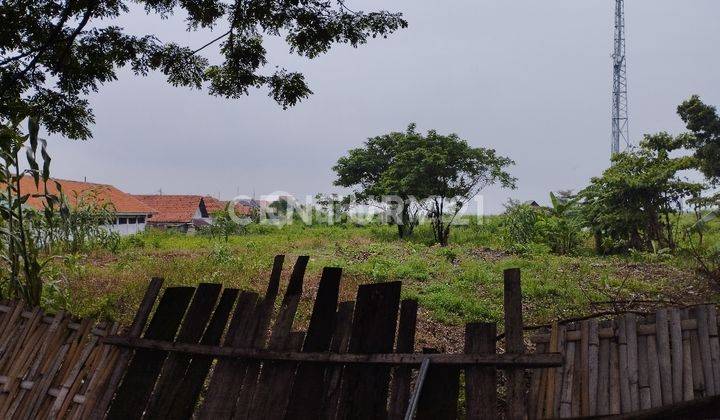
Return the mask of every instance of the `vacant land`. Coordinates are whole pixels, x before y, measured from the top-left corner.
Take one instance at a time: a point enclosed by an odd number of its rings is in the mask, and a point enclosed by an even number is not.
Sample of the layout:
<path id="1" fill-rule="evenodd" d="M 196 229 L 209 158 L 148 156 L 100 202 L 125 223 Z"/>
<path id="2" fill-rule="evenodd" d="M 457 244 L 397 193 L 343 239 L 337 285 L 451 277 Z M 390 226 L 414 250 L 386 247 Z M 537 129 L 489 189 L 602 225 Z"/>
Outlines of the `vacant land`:
<path id="1" fill-rule="evenodd" d="M 228 286 L 262 291 L 265 287 L 274 254 L 286 254 L 285 281 L 296 256 L 310 255 L 300 323 L 307 320 L 322 266 L 338 266 L 344 269 L 343 299 L 352 300 L 358 284 L 402 279 L 404 296 L 417 298 L 421 306 L 421 340 L 450 347 L 459 341 L 461 324 L 468 321 L 502 321 L 502 271 L 510 267 L 521 267 L 526 323 L 534 324 L 626 307 L 639 308 L 652 306 L 653 302 L 692 303 L 720 300 L 720 296 L 711 285 L 676 258 L 647 254 L 624 257 L 597 257 L 590 254 L 573 256 L 555 256 L 540 247 L 522 255 L 515 255 L 503 250 L 496 222 L 457 227 L 448 247 L 430 246 L 430 231 L 421 225 L 412 240 L 397 240 L 394 228 L 387 226 L 305 226 L 297 224 L 280 228 L 253 225 L 243 234 L 223 239 L 156 231 L 126 238 L 113 250 L 100 250 L 69 256 L 55 262 L 52 268 L 53 284 L 47 288 L 44 297 L 46 305 L 65 308 L 77 315 L 110 318 L 128 322 L 151 276 L 164 277 L 167 285 L 192 285 L 202 282 L 218 282 Z"/>

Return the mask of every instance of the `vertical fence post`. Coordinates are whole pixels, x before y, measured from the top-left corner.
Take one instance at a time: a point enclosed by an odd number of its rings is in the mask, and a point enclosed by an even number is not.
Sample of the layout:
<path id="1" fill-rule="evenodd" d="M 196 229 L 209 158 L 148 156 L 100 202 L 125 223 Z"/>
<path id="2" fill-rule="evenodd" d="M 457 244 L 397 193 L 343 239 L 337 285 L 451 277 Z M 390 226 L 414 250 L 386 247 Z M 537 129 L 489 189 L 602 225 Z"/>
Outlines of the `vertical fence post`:
<path id="1" fill-rule="evenodd" d="M 520 269 L 514 268 L 504 270 L 504 309 L 506 353 L 515 354 L 520 354 L 524 352 L 521 285 L 520 280 Z M 523 369 L 506 369 L 507 381 L 507 401 L 506 418 L 523 420 L 525 415 L 525 382 Z"/>
<path id="2" fill-rule="evenodd" d="M 394 372 L 390 390 L 389 419 L 400 419 L 404 418 L 410 396 L 410 390 L 412 379 L 412 369 L 404 367 L 396 367 Z M 414 349 L 416 329 L 418 304 L 416 300 L 405 299 L 401 302 L 401 306 L 397 340 L 396 347 L 396 353 L 413 353 Z"/>
<path id="3" fill-rule="evenodd" d="M 497 373 L 495 367 L 475 367 L 465 368 L 467 416 L 467 420 L 490 419 L 497 418 Z M 475 323 L 465 325 L 465 353 L 474 354 L 495 354 L 497 329 L 495 323 Z"/>

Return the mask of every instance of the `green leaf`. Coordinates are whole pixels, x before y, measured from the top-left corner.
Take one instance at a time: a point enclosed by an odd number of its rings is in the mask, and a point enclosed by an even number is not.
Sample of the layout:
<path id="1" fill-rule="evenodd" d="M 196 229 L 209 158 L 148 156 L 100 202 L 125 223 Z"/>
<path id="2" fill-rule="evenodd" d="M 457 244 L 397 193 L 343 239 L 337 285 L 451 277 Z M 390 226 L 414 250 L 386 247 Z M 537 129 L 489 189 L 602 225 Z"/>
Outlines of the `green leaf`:
<path id="1" fill-rule="evenodd" d="M 38 137 L 40 126 L 40 119 L 34 116 L 30 116 L 28 119 L 28 126 L 29 138 L 33 152 L 37 149 Z"/>

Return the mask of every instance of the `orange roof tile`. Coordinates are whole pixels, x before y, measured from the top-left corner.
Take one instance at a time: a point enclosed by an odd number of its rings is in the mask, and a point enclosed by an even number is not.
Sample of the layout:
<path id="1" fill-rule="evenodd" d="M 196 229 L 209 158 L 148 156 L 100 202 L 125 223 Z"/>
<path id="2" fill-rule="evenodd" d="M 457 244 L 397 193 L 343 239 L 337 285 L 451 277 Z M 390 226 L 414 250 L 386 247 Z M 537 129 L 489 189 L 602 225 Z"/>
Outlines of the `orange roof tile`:
<path id="1" fill-rule="evenodd" d="M 133 195 L 136 198 L 157 211 L 157 214 L 153 215 L 151 219 L 148 219 L 148 223 L 190 223 L 194 218 L 198 209 L 200 210 L 202 217 L 208 217 L 208 213 L 202 196 L 196 195 Z"/>
<path id="2" fill-rule="evenodd" d="M 227 205 L 227 201 L 222 201 L 215 198 L 211 196 L 204 196 L 203 198 L 207 212 L 211 215 L 216 212 L 224 210 L 226 205 Z"/>
<path id="3" fill-rule="evenodd" d="M 154 209 L 137 199 L 111 185 L 84 182 L 52 178 L 47 184 L 47 192 L 54 195 L 60 195 L 56 183 L 60 184 L 62 191 L 71 207 L 76 206 L 80 201 L 97 205 L 110 205 L 119 214 L 154 214 Z M 26 176 L 21 179 L 20 186 L 20 194 L 30 194 L 27 204 L 35 209 L 42 210 L 44 199 L 40 196 L 45 190 L 44 184 L 40 181 L 39 188 L 35 185 L 34 179 L 30 176 Z"/>
<path id="4" fill-rule="evenodd" d="M 227 201 L 219 200 L 211 196 L 205 196 L 203 197 L 208 214 L 212 216 L 212 214 L 219 211 L 223 211 L 229 202 Z M 252 214 L 253 207 L 245 204 L 241 202 L 235 203 L 235 209 L 236 215 L 241 216 L 248 216 Z"/>

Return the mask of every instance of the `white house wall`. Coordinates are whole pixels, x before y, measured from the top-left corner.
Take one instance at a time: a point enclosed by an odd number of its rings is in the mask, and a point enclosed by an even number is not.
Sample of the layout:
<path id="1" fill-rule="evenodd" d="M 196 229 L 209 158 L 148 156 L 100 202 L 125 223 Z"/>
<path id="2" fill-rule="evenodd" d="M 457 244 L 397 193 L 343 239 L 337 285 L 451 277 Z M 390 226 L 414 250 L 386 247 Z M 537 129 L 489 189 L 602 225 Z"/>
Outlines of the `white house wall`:
<path id="1" fill-rule="evenodd" d="M 125 236 L 134 234 L 139 233 L 145 230 L 146 223 L 136 223 L 132 224 L 126 223 L 127 224 L 122 224 L 104 225 L 103 227 L 113 232 L 115 232 L 122 236 Z"/>

